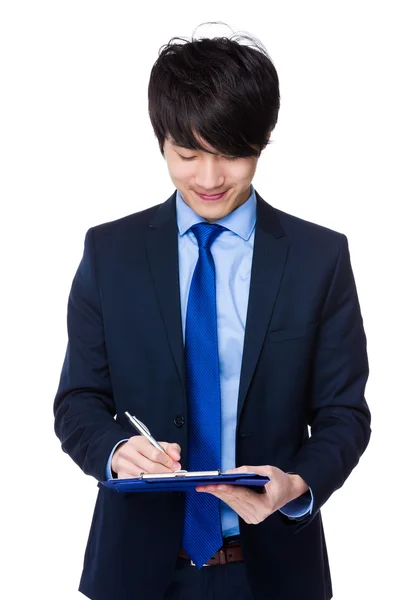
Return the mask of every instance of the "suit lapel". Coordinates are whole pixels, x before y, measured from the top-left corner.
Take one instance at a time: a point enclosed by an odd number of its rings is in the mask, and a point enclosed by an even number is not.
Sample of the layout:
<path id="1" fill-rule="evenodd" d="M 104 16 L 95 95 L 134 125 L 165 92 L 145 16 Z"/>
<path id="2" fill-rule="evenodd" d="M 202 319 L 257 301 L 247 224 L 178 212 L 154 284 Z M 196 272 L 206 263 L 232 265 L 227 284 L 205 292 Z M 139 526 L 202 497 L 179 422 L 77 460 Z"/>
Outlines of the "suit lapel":
<path id="1" fill-rule="evenodd" d="M 287 242 L 276 210 L 262 199 L 256 191 L 257 203 L 257 215 L 250 287 L 238 399 L 237 420 L 238 425 L 246 397 L 258 360 L 278 293 L 287 258 Z M 149 266 L 159 303 L 168 339 L 184 390 L 186 390 L 185 363 L 181 315 L 178 246 L 178 236 L 176 210 L 176 191 L 168 200 L 160 205 L 151 221 L 146 243 Z"/>
<path id="2" fill-rule="evenodd" d="M 182 328 L 179 271 L 178 250 L 178 233 L 176 213 L 176 191 L 168 200 L 159 206 L 151 222 L 146 241 L 148 262 L 171 350 L 181 379 L 184 392 L 186 388 L 183 337 Z"/>
<path id="3" fill-rule="evenodd" d="M 241 370 L 237 414 L 237 427 L 238 427 L 245 399 L 256 367 L 277 296 L 285 266 L 287 254 L 287 242 L 279 220 L 277 211 L 262 199 L 256 191 L 257 201 L 257 215 L 251 274 L 251 278 Z"/>

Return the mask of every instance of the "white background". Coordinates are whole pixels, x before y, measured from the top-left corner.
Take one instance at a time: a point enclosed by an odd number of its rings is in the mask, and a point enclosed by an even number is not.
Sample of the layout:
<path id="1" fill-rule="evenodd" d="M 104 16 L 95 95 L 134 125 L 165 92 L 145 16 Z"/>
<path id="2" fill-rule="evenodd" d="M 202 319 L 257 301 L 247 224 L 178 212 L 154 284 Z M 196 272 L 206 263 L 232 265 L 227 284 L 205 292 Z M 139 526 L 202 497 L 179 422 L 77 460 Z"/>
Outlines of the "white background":
<path id="1" fill-rule="evenodd" d="M 412 222 L 409 209 L 414 200 L 414 23 L 410 14 L 411 2 L 388 1 L 207 2 L 154 2 L 89 0 L 18 2 L 2 2 L 0 11 L 1 277 L 1 370 L 2 414 L 0 439 L 2 454 L 1 562 L 0 595 L 8 600 L 27 598 L 80 599 L 77 589 L 97 487 L 62 451 L 53 430 L 52 406 L 66 346 L 66 306 L 70 285 L 82 253 L 87 228 L 143 209 L 166 200 L 174 190 L 147 114 L 147 80 L 160 47 L 175 35 L 189 37 L 198 25 L 207 21 L 224 21 L 235 31 L 246 31 L 258 37 L 270 53 L 280 77 L 282 105 L 272 144 L 263 152 L 253 184 L 262 196 L 275 207 L 347 234 L 367 337 L 371 371 L 366 396 L 373 415 L 371 443 L 354 473 L 322 508 L 336 600 L 405 599 L 413 594 L 413 519 L 414 318 Z M 197 30 L 211 37 L 218 29 Z M 230 31 L 222 26 L 220 34 L 230 35 Z"/>

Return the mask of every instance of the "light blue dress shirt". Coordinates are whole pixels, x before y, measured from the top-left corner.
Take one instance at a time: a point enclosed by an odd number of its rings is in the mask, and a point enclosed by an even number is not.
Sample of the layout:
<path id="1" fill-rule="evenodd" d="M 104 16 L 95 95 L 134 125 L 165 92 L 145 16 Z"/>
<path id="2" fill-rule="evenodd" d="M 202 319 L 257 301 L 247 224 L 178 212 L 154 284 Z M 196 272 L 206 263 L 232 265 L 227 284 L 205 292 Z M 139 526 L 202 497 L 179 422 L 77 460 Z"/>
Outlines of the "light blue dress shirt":
<path id="1" fill-rule="evenodd" d="M 215 222 L 226 228 L 213 242 L 211 249 L 215 264 L 216 275 L 218 336 L 221 400 L 221 472 L 235 468 L 235 448 L 237 404 L 248 301 L 256 221 L 256 197 L 254 188 L 251 184 L 251 194 L 246 202 L 226 216 Z M 177 190 L 176 199 L 178 235 L 180 290 L 183 331 L 183 341 L 185 341 L 186 310 L 190 286 L 199 251 L 197 239 L 190 229 L 194 224 L 207 221 L 195 212 L 184 201 L 181 193 Z M 291 518 L 300 518 L 312 512 L 313 496 L 310 488 L 311 498 L 306 494 L 294 500 L 280 509 L 282 513 Z M 227 537 L 239 534 L 239 523 L 237 513 L 221 500 L 221 516 L 223 536 Z M 110 455 L 107 465 L 107 479 L 111 478 L 111 459 L 117 444 Z"/>

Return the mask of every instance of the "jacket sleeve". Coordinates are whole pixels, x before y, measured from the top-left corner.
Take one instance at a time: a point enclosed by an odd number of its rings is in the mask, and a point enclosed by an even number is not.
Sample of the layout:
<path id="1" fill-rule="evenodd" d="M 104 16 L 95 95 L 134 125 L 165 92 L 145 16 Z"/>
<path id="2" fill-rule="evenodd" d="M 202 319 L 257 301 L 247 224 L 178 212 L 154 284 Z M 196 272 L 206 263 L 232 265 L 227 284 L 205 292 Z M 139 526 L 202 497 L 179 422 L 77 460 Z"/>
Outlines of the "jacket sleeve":
<path id="1" fill-rule="evenodd" d="M 295 524 L 299 531 L 308 524 L 335 490 L 340 488 L 358 462 L 368 444 L 371 433 L 370 422 L 371 418 L 364 394 L 369 371 L 366 347 L 366 339 L 350 258 L 347 238 L 341 233 L 339 250 L 332 280 L 322 309 L 310 385 L 311 391 L 308 409 L 308 422 L 312 433 L 290 464 L 290 471 L 299 474 L 313 491 L 314 500 L 311 514 Z"/>
<path id="2" fill-rule="evenodd" d="M 74 278 L 69 295 L 67 320 L 68 342 L 59 384 L 53 407 L 55 419 L 55 431 L 62 444 L 62 448 L 85 473 L 101 480 L 106 479 L 106 463 L 114 445 L 121 440 L 131 437 L 133 433 L 124 431 L 114 418 L 116 412 L 110 376 L 105 340 L 105 334 L 98 283 L 94 261 L 93 228 L 86 233 L 83 256 Z"/>

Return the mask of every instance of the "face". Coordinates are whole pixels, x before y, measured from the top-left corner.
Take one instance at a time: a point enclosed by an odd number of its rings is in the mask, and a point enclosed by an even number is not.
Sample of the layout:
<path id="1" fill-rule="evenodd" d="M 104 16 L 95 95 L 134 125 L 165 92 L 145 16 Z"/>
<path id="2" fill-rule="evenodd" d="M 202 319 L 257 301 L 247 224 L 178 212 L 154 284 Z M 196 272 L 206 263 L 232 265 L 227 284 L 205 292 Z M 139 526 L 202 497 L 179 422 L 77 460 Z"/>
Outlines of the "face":
<path id="1" fill-rule="evenodd" d="M 164 143 L 164 151 L 170 176 L 174 185 L 180 192 L 185 202 L 200 216 L 211 222 L 217 221 L 230 213 L 247 201 L 250 195 L 250 185 L 255 173 L 258 160 L 258 157 L 237 158 L 233 159 L 220 154 L 202 139 L 200 141 L 204 147 L 215 153 L 186 149 L 175 145 L 169 136 Z M 225 192 L 223 196 L 216 198 L 214 196 Z M 213 196 L 210 200 L 207 196 Z"/>

